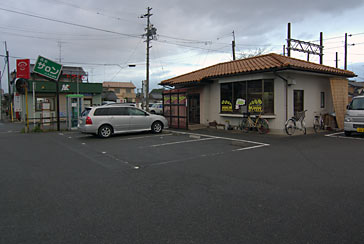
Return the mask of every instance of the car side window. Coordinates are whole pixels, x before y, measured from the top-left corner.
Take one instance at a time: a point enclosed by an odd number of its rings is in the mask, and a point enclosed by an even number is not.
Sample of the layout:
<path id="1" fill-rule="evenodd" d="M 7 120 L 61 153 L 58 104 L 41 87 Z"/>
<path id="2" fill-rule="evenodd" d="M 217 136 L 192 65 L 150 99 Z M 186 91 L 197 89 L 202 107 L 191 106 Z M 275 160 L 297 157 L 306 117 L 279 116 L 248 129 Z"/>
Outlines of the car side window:
<path id="1" fill-rule="evenodd" d="M 128 108 L 124 107 L 111 107 L 109 111 L 109 115 L 116 116 L 124 116 L 129 115 Z"/>
<path id="2" fill-rule="evenodd" d="M 109 108 L 99 108 L 95 110 L 94 115 L 95 116 L 105 116 L 109 115 Z"/>
<path id="3" fill-rule="evenodd" d="M 129 110 L 129 114 L 135 116 L 145 116 L 145 112 L 135 108 L 128 108 Z"/>

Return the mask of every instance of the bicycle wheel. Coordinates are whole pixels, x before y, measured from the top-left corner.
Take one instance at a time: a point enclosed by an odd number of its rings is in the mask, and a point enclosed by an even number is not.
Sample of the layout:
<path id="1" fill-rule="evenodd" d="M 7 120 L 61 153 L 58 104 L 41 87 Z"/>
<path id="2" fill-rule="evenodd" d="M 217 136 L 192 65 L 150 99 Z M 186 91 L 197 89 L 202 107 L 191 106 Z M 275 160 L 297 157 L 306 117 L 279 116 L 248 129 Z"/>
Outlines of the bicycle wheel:
<path id="1" fill-rule="evenodd" d="M 315 133 L 319 133 L 318 132 L 320 128 L 320 123 L 317 117 L 316 119 L 315 117 L 313 125 L 313 130 L 314 128 Z"/>
<path id="2" fill-rule="evenodd" d="M 296 127 L 296 123 L 294 119 L 289 119 L 285 124 L 285 130 L 288 136 L 289 135 L 293 135 L 295 132 Z"/>
<path id="3" fill-rule="evenodd" d="M 258 121 L 257 125 L 257 129 L 260 134 L 265 134 L 269 132 L 269 124 L 267 120 L 265 119 L 261 119 L 261 117 Z"/>
<path id="4" fill-rule="evenodd" d="M 242 131 L 247 132 L 248 132 L 250 127 L 249 126 L 249 122 L 247 118 L 243 118 L 241 121 L 240 126 L 239 126 Z"/>

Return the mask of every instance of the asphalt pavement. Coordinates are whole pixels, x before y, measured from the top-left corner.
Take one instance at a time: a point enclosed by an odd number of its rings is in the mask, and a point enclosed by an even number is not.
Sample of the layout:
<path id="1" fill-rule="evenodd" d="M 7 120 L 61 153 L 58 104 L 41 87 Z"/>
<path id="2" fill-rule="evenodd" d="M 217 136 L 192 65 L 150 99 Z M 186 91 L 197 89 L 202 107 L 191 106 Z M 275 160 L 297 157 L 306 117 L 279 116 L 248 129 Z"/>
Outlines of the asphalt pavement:
<path id="1" fill-rule="evenodd" d="M 217 130 L 183 131 L 168 131 L 161 134 L 143 133 L 119 135 L 105 140 L 75 132 L 21 133 L 16 130 L 14 124 L 0 123 L 0 243 L 174 243 L 280 243 L 364 243 L 364 225 L 362 219 L 364 215 L 364 165 L 363 154 L 364 138 L 358 135 L 348 139 L 337 133 L 329 136 L 322 134 L 290 137 L 286 136 L 237 133 Z"/>

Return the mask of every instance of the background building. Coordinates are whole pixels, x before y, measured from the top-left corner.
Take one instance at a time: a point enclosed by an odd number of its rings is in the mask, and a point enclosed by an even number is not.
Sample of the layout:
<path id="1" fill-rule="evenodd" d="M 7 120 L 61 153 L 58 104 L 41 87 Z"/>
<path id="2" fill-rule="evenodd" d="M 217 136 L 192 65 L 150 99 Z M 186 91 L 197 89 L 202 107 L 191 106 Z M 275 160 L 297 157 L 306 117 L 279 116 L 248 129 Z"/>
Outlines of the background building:
<path id="1" fill-rule="evenodd" d="M 135 85 L 131 82 L 105 82 L 107 81 L 103 82 L 103 92 L 107 93 L 108 92 L 114 92 L 117 97 L 118 101 L 115 102 L 118 102 L 124 103 L 126 102 L 130 102 L 135 103 L 136 101 Z"/>

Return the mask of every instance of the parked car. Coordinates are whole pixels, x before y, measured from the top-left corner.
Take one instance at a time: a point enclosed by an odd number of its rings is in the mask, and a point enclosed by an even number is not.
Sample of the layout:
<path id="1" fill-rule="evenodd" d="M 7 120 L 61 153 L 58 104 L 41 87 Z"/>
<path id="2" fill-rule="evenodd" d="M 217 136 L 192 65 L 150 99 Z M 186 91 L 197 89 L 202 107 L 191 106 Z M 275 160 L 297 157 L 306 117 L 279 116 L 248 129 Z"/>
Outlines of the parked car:
<path id="1" fill-rule="evenodd" d="M 97 107 L 87 108 L 82 112 L 78 127 L 79 131 L 83 133 L 95 134 L 103 138 L 107 138 L 114 134 L 121 133 L 145 131 L 151 131 L 155 133 L 161 133 L 164 128 L 168 128 L 168 122 L 163 116 L 155 115 L 149 113 L 143 110 L 131 106 L 118 104 L 110 106 L 106 105 Z"/>
<path id="2" fill-rule="evenodd" d="M 155 103 L 157 104 L 153 104 L 149 109 L 150 113 L 155 114 L 163 114 L 163 104 L 159 103 Z"/>
<path id="3" fill-rule="evenodd" d="M 344 131 L 346 136 L 350 136 L 352 132 L 355 132 L 364 133 L 364 96 L 358 96 L 353 98 L 352 102 L 347 106 L 347 111 L 345 116 L 344 125 Z"/>

